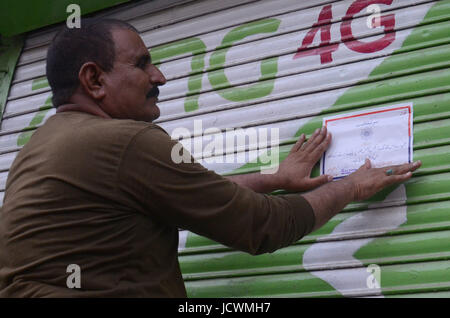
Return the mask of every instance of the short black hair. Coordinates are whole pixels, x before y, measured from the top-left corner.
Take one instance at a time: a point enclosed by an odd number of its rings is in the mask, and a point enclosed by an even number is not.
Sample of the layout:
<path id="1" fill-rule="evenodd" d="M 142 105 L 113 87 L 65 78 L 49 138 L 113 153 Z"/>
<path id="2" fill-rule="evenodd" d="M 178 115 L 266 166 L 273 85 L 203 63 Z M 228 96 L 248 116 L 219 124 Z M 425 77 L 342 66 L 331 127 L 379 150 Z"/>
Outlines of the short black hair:
<path id="1" fill-rule="evenodd" d="M 87 62 L 94 62 L 106 72 L 112 70 L 115 58 L 115 48 L 111 31 L 116 28 L 134 30 L 137 34 L 138 32 L 133 26 L 123 21 L 114 19 L 101 19 L 89 18 L 81 20 L 81 28 L 69 28 L 65 26 L 56 34 L 47 52 L 46 73 L 48 81 L 53 93 L 52 101 L 54 107 L 67 103 L 79 85 L 78 73 L 82 65 Z"/>

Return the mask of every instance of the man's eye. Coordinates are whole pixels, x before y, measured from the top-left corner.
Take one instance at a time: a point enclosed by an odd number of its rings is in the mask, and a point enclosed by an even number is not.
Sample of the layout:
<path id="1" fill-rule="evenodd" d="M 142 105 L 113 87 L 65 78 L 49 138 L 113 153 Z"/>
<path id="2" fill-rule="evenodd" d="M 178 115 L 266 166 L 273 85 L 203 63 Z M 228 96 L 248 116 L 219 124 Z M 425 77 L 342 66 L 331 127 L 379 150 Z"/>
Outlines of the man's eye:
<path id="1" fill-rule="evenodd" d="M 142 61 L 138 63 L 137 66 L 138 68 L 145 69 L 147 64 L 145 61 Z"/>

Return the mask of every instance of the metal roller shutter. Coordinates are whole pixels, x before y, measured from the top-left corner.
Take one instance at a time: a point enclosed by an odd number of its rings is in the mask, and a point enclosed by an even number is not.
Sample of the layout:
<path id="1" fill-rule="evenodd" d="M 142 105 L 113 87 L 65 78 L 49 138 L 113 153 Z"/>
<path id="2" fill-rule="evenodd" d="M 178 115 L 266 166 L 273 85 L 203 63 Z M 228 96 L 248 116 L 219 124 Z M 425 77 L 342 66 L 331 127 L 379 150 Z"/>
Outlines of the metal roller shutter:
<path id="1" fill-rule="evenodd" d="M 352 203 L 320 229 L 291 246 L 269 254 L 254 256 L 235 251 L 188 231 L 180 232 L 179 258 L 189 297 L 308 297 L 313 296 L 448 297 L 450 289 L 450 24 L 450 1 L 388 0 L 299 1 L 295 0 L 221 1 L 210 0 L 183 3 L 154 13 L 131 6 L 123 6 L 119 12 L 101 14 L 126 19 L 138 28 L 156 63 L 169 80 L 161 89 L 160 102 L 161 116 L 156 122 L 170 134 L 180 127 L 184 128 L 181 141 L 200 163 L 221 174 L 236 174 L 258 171 L 263 164 L 261 158 L 273 145 L 248 140 L 244 147 L 212 147 L 212 140 L 223 140 L 226 133 L 239 135 L 239 129 L 279 129 L 280 161 L 284 158 L 301 133 L 309 135 L 322 124 L 322 118 L 329 115 L 408 102 L 414 102 L 414 160 L 422 159 L 423 165 L 406 184 L 386 190 L 367 201 Z M 45 57 L 47 45 L 54 30 L 28 36 L 9 94 L 0 131 L 0 195 L 2 199 L 9 167 L 18 151 L 28 140 L 35 129 L 54 113 L 50 100 L 51 94 L 45 78 Z M 371 4 L 380 10 L 381 26 L 368 27 L 372 13 L 366 10 Z M 312 173 L 318 175 L 318 167 Z"/>

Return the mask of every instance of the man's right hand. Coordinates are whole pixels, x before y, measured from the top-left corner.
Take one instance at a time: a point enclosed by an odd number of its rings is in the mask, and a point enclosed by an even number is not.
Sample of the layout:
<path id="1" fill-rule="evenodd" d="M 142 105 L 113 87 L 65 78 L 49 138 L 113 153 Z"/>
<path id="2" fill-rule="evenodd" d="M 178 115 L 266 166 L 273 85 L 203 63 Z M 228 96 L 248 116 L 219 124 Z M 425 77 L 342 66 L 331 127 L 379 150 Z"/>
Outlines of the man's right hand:
<path id="1" fill-rule="evenodd" d="M 403 182 L 411 178 L 413 172 L 421 166 L 421 161 L 405 164 L 393 166 L 388 166 L 380 168 L 372 168 L 370 160 L 366 159 L 365 163 L 356 171 L 344 179 L 352 183 L 354 196 L 353 201 L 359 201 L 367 199 L 383 189 L 391 185 Z"/>

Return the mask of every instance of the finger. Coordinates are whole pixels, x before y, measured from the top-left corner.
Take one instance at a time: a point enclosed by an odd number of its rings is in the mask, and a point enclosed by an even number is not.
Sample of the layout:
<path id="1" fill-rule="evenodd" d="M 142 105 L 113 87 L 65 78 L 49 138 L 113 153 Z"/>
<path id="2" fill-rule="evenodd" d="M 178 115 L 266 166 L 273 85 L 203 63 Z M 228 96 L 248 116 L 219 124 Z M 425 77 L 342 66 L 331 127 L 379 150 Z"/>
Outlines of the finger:
<path id="1" fill-rule="evenodd" d="M 421 166 L 421 161 L 417 161 L 415 162 L 402 165 L 399 165 L 397 169 L 398 170 L 397 174 L 404 174 L 408 172 L 409 171 L 413 172 Z"/>
<path id="2" fill-rule="evenodd" d="M 421 167 L 422 163 L 419 159 L 418 161 L 414 162 L 413 163 L 413 167 L 411 171 L 414 171 Z"/>
<path id="3" fill-rule="evenodd" d="M 314 160 L 318 160 L 329 147 L 330 146 L 332 137 L 330 133 L 327 133 L 327 134 L 324 140 L 323 138 L 322 144 L 321 142 L 314 150 L 312 150 L 311 156 L 312 155 Z"/>
<path id="4" fill-rule="evenodd" d="M 312 151 L 325 139 L 327 130 L 325 126 L 320 129 L 316 130 L 315 134 L 309 139 L 305 146 L 305 150 L 308 151 Z"/>
<path id="5" fill-rule="evenodd" d="M 304 145 L 307 145 L 311 143 L 318 135 L 320 132 L 320 128 L 317 128 L 314 132 L 309 138 L 306 144 Z"/>
<path id="6" fill-rule="evenodd" d="M 416 162 L 400 165 L 392 166 L 383 168 L 389 176 L 390 175 L 400 175 L 405 174 L 410 171 L 412 172 L 418 169 L 421 165 L 422 164 L 421 161 L 416 161 Z"/>
<path id="7" fill-rule="evenodd" d="M 376 177 L 376 180 L 378 180 L 377 184 L 373 186 L 376 190 L 377 188 L 376 192 L 380 191 L 385 188 L 390 186 L 404 182 L 411 178 L 412 174 L 412 172 L 408 172 L 405 174 L 387 176 L 386 174 L 382 174 L 381 176 Z"/>
<path id="8" fill-rule="evenodd" d="M 291 149 L 290 153 L 292 153 L 298 151 L 304 142 L 306 138 L 304 133 L 302 133 L 300 137 Z"/>
<path id="9" fill-rule="evenodd" d="M 303 143 L 300 149 L 303 150 L 305 150 L 307 146 L 311 143 L 312 139 L 313 141 L 319 133 L 320 132 L 320 128 L 317 128 L 313 133 L 308 139 L 305 143 Z"/>
<path id="10" fill-rule="evenodd" d="M 386 179 L 389 181 L 387 181 L 389 185 L 399 183 L 401 183 L 411 178 L 412 174 L 412 172 L 410 171 L 404 174 L 394 175 L 393 175 Z"/>

